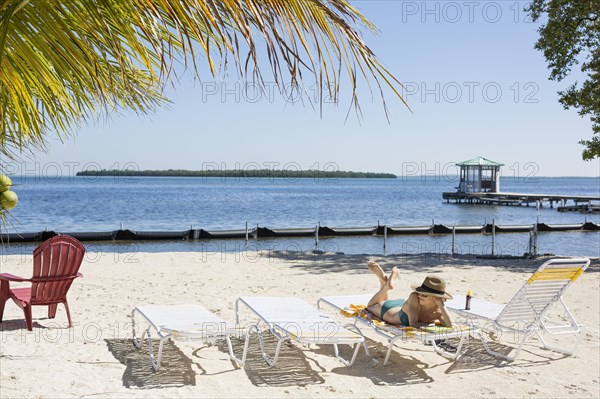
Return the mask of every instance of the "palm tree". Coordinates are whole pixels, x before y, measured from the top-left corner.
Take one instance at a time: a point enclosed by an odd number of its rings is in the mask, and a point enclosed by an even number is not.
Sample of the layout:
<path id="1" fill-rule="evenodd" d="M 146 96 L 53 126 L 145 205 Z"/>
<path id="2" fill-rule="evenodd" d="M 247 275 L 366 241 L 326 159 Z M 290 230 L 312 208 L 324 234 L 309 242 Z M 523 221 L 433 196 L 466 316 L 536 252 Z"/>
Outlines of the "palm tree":
<path id="1" fill-rule="evenodd" d="M 301 88 L 306 76 L 336 96 L 341 82 L 349 81 L 352 89 L 352 104 L 359 113 L 357 90 L 359 81 L 374 82 L 384 105 L 383 88 L 387 86 L 401 99 L 399 81 L 383 67 L 361 38 L 359 29 L 375 30 L 375 26 L 345 0 L 0 0 L 0 153 L 9 156 L 27 148 L 42 147 L 49 131 L 65 137 L 82 123 L 117 110 L 132 110 L 141 114 L 151 112 L 167 100 L 161 92 L 165 84 L 174 84 L 182 65 L 199 76 L 209 73 L 216 77 L 233 67 L 242 79 L 262 86 L 264 69 L 268 70 L 280 88 L 290 84 Z"/>

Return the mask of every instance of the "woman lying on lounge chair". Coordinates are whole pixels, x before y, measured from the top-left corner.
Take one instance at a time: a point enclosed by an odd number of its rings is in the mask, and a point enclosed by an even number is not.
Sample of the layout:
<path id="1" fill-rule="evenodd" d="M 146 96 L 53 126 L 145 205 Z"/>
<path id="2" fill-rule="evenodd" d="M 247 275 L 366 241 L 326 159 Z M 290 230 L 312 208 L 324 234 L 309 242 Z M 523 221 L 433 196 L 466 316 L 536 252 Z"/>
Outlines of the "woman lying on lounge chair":
<path id="1" fill-rule="evenodd" d="M 442 278 L 428 275 L 420 286 L 412 285 L 413 292 L 409 296 L 407 300 L 401 299 L 392 300 L 388 299 L 388 292 L 394 288 L 393 281 L 398 277 L 399 271 L 395 266 L 387 277 L 381 267 L 374 261 L 369 261 L 368 266 L 369 270 L 377 276 L 380 282 L 380 289 L 368 303 L 368 310 L 385 322 L 396 325 L 418 327 L 438 321 L 445 327 L 452 327 L 452 321 L 444 305 L 445 301 L 453 297 L 445 292 L 446 283 Z"/>

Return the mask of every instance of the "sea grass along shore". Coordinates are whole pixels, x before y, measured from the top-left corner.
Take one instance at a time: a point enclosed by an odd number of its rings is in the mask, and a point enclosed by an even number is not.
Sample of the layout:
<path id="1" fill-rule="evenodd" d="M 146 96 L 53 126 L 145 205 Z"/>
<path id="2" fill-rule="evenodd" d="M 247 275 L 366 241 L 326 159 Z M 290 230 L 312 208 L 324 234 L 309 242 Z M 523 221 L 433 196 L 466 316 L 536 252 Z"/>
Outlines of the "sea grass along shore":
<path id="1" fill-rule="evenodd" d="M 240 178 L 349 178 L 398 178 L 393 174 L 389 173 L 338 171 L 310 170 L 280 169 L 255 169 L 248 168 L 244 169 L 212 170 L 183 170 L 179 169 L 157 170 L 87 170 L 78 172 L 75 176 L 106 176 L 143 177 L 147 176 L 154 177 L 217 177 Z"/>

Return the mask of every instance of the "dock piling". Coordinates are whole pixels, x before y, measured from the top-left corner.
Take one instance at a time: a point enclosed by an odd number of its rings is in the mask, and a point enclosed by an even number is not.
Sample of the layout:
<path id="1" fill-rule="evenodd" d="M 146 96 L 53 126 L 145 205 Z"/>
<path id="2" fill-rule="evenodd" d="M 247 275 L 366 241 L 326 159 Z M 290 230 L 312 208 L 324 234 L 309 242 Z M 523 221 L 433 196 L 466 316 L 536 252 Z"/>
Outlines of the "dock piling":
<path id="1" fill-rule="evenodd" d="M 384 228 L 384 238 L 383 249 L 384 255 L 386 255 L 387 241 L 387 225 L 385 225 Z M 379 226 L 379 223 L 378 224 Z"/>
<path id="2" fill-rule="evenodd" d="M 455 253 L 455 245 L 456 233 L 456 229 L 454 225 L 452 228 L 452 254 L 454 257 Z"/>
<path id="3" fill-rule="evenodd" d="M 532 242 L 533 256 L 535 259 L 537 256 L 537 236 L 538 232 L 537 227 L 537 223 L 534 227 L 533 232 L 533 238 Z"/>
<path id="4" fill-rule="evenodd" d="M 538 223 L 534 224 L 530 230 L 529 235 L 529 257 L 532 258 L 536 258 L 537 256 L 537 224 Z"/>
<path id="5" fill-rule="evenodd" d="M 492 221 L 492 242 L 491 255 L 494 256 L 495 254 L 495 232 L 496 234 L 495 218 L 493 218 Z"/>

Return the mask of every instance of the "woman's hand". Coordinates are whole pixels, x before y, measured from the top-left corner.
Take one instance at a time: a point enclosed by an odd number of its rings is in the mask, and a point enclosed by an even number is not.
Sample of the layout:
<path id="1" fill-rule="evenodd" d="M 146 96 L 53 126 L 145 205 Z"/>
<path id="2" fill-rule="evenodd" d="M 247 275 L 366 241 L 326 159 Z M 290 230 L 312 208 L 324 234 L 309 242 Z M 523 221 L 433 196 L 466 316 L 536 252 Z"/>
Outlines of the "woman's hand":
<path id="1" fill-rule="evenodd" d="M 436 306 L 435 311 L 437 313 L 441 313 L 442 309 L 444 308 L 444 304 L 446 300 L 445 298 L 438 297 L 434 297 L 434 302 Z"/>
<path id="2" fill-rule="evenodd" d="M 437 299 L 436 297 L 438 305 L 442 307 L 445 306 L 445 302 L 447 301 L 447 298 L 442 298 L 438 297 Z"/>
<path id="3" fill-rule="evenodd" d="M 448 327 L 452 327 L 452 320 L 445 307 L 444 303 L 445 303 L 447 299 L 445 298 L 435 298 L 437 299 L 436 303 L 437 307 L 437 309 L 440 313 L 440 320 L 443 326 Z"/>

